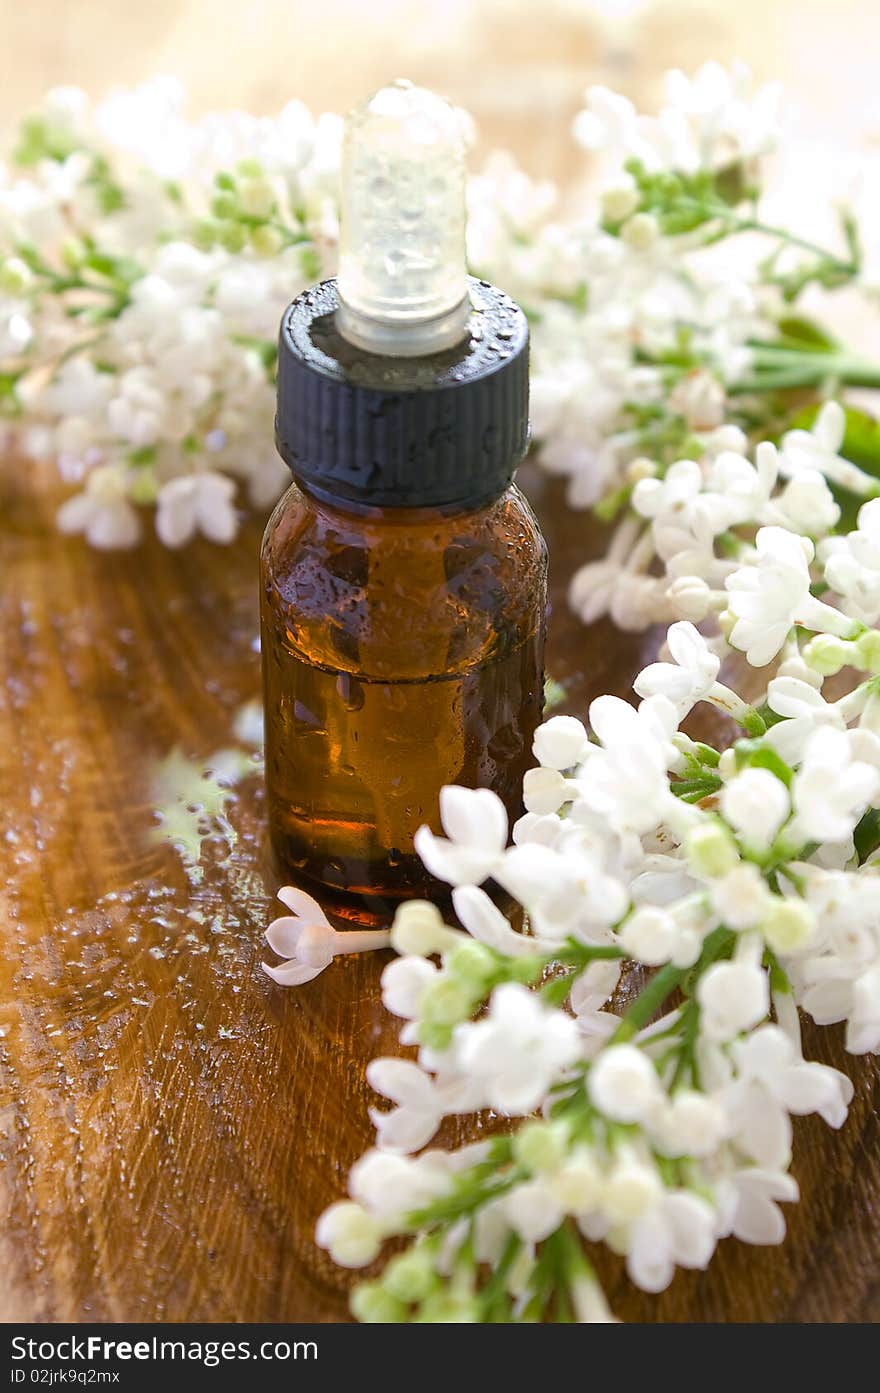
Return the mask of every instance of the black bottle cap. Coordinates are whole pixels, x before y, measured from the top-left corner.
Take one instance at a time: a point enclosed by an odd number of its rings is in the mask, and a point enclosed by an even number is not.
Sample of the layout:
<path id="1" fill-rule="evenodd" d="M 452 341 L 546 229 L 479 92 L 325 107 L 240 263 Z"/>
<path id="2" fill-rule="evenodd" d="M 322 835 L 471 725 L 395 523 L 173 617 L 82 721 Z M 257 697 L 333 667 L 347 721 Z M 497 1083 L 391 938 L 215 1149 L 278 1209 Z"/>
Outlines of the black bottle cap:
<path id="1" fill-rule="evenodd" d="M 426 357 L 386 357 L 367 353 L 348 342 L 335 327 L 339 300 L 335 280 L 327 280 L 296 298 L 282 318 L 279 342 L 276 431 L 277 449 L 298 480 L 329 496 L 384 507 L 428 506 L 478 503 L 504 492 L 528 446 L 528 327 L 524 314 L 510 297 L 487 283 L 471 279 L 468 285 L 473 306 L 468 334 L 455 348 Z"/>

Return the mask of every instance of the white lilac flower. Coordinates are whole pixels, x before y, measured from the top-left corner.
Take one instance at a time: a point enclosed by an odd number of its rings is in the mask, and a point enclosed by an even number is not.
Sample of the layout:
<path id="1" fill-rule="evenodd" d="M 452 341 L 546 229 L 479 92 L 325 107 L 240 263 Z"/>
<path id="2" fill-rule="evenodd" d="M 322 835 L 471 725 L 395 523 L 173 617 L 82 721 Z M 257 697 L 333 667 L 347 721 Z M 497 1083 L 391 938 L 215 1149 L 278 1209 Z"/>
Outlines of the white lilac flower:
<path id="1" fill-rule="evenodd" d="M 791 1114 L 820 1113 L 828 1125 L 838 1129 L 845 1119 L 854 1088 L 848 1078 L 838 1071 L 823 1065 L 805 1062 L 788 1035 L 775 1025 L 766 1024 L 732 1046 L 737 1078 L 722 1090 L 720 1100 L 730 1118 L 737 1145 L 759 1166 L 776 1169 L 789 1164 L 791 1148 Z"/>
<path id="2" fill-rule="evenodd" d="M 383 1228 L 391 1227 L 405 1215 L 422 1207 L 442 1195 L 449 1189 L 456 1164 L 456 1154 L 428 1150 L 415 1158 L 373 1149 L 364 1154 L 354 1165 L 349 1174 L 349 1192 L 353 1200 L 373 1216 Z"/>
<path id="3" fill-rule="evenodd" d="M 726 579 L 725 585 L 729 593 L 728 607 L 733 621 L 729 642 L 745 652 L 749 662 L 756 666 L 765 666 L 782 647 L 799 613 L 810 597 L 810 578 L 808 565 L 814 551 L 809 544 L 782 529 L 769 527 L 760 529 L 756 541 L 756 556 L 754 564 L 743 566 Z"/>
<path id="4" fill-rule="evenodd" d="M 458 1111 L 470 1111 L 479 1101 L 473 1099 L 473 1089 L 465 1079 L 460 1083 L 439 1083 L 412 1061 L 395 1058 L 375 1058 L 367 1066 L 367 1081 L 373 1089 L 397 1105 L 390 1111 L 371 1108 L 370 1117 L 377 1132 L 377 1145 L 383 1150 L 406 1154 L 420 1150 L 432 1139 L 447 1113 Z"/>
<path id="5" fill-rule="evenodd" d="M 359 1268 L 367 1265 L 377 1257 L 384 1236 L 381 1224 L 363 1207 L 351 1201 L 340 1201 L 330 1206 L 321 1216 L 316 1227 L 315 1238 L 319 1246 L 326 1249 L 337 1264 L 349 1268 Z"/>
<path id="6" fill-rule="evenodd" d="M 670 961 L 681 967 L 692 965 L 699 956 L 708 920 L 696 904 L 688 904 L 686 900 L 681 907 L 675 905 L 670 909 L 654 904 L 638 905 L 620 927 L 619 936 L 621 944 L 634 959 L 649 966 L 656 966 Z"/>
<path id="7" fill-rule="evenodd" d="M 135 545 L 139 539 L 141 531 L 138 515 L 130 500 L 128 483 L 123 473 L 114 466 L 106 465 L 92 471 L 87 478 L 85 490 L 69 499 L 58 509 L 57 522 L 63 532 L 83 532 L 91 545 L 99 549 L 127 548 Z"/>
<path id="8" fill-rule="evenodd" d="M 798 429 L 787 432 L 783 437 L 780 455 L 780 471 L 785 475 L 796 477 L 802 470 L 817 472 L 830 481 L 860 495 L 875 488 L 876 482 L 840 454 L 846 430 L 846 417 L 842 408 L 835 400 L 824 403 L 810 431 Z"/>
<path id="9" fill-rule="evenodd" d="M 851 1008 L 848 1012 L 847 1039 L 847 1049 L 853 1053 L 877 1052 L 880 1047 L 880 955 L 865 971 L 858 974 L 852 982 Z"/>
<path id="10" fill-rule="evenodd" d="M 726 578 L 725 585 L 728 591 L 728 608 L 731 620 L 730 643 L 746 652 L 749 663 L 764 667 L 781 650 L 794 623 L 842 637 L 849 637 L 856 627 L 853 622 L 811 594 L 809 564 L 815 555 L 812 542 L 778 527 L 763 527 L 757 533 L 755 559 Z"/>
<path id="11" fill-rule="evenodd" d="M 720 1193 L 723 1208 L 729 1215 L 725 1230 L 745 1242 L 758 1245 L 776 1245 L 784 1240 L 786 1229 L 785 1218 L 778 1206 L 780 1202 L 796 1202 L 799 1197 L 799 1188 L 796 1180 L 782 1170 L 756 1167 L 749 1167 L 734 1171 L 721 1182 Z"/>
<path id="12" fill-rule="evenodd" d="M 805 467 L 798 470 L 789 480 L 781 492 L 767 502 L 759 515 L 761 522 L 783 526 L 788 530 L 814 538 L 823 537 L 835 527 L 841 515 L 841 510 L 825 478 L 819 471 Z"/>
<path id="13" fill-rule="evenodd" d="M 679 622 L 669 626 L 666 643 L 674 662 L 653 663 L 640 673 L 633 684 L 634 689 L 642 698 L 660 694 L 669 699 L 675 707 L 679 719 L 683 719 L 695 704 L 710 694 L 715 683 L 720 666 L 720 659 L 708 647 L 704 638 L 691 623 Z"/>
<path id="14" fill-rule="evenodd" d="M 826 701 L 820 691 L 804 680 L 790 675 L 780 675 L 770 681 L 767 691 L 767 704 L 773 711 L 784 719 L 770 727 L 765 737 L 768 744 L 790 765 L 800 764 L 810 738 L 818 728 L 845 729 L 846 723 L 843 711 L 838 705 Z"/>
<path id="15" fill-rule="evenodd" d="M 670 616 L 696 623 L 701 622 L 706 619 L 712 609 L 712 592 L 707 582 L 700 576 L 681 576 L 675 578 L 665 591 L 665 598 L 670 608 Z"/>
<path id="16" fill-rule="evenodd" d="M 762 442 L 756 448 L 754 465 L 738 450 L 720 450 L 712 460 L 707 468 L 703 506 L 711 509 L 714 528 L 718 531 L 755 520 L 770 521 L 765 516 L 777 477 L 777 460 L 775 448 L 767 442 Z"/>
<path id="17" fill-rule="evenodd" d="M 528 1114 L 538 1106 L 550 1085 L 578 1056 L 580 1047 L 575 1020 L 547 1008 L 527 988 L 507 982 L 494 990 L 486 1018 L 457 1026 L 454 1033 L 455 1056 L 461 1070 L 478 1082 L 486 1104 L 509 1116 Z"/>
<path id="18" fill-rule="evenodd" d="M 600 1012 L 617 988 L 620 979 L 621 969 L 621 962 L 613 959 L 595 960 L 577 979 L 569 995 L 569 1003 L 579 1023 L 593 1017 L 595 1013 Z"/>
<path id="19" fill-rule="evenodd" d="M 495 879 L 529 911 L 537 937 L 553 940 L 572 934 L 586 942 L 607 941 L 608 930 L 625 912 L 628 902 L 627 893 L 617 876 L 609 872 L 603 853 L 577 824 L 563 829 L 554 847 L 526 840 L 507 851 L 495 871 Z"/>
<path id="20" fill-rule="evenodd" d="M 564 1212 L 577 1216 L 590 1214 L 601 1205 L 604 1183 L 604 1177 L 598 1162 L 591 1149 L 581 1143 L 572 1147 L 560 1165 L 551 1171 L 548 1177 L 548 1183 L 554 1198 Z"/>
<path id="21" fill-rule="evenodd" d="M 591 1067 L 588 1079 L 590 1097 L 597 1108 L 612 1120 L 629 1123 L 645 1123 L 660 1108 L 664 1095 L 653 1063 L 637 1046 L 630 1044 L 611 1045 L 603 1050 Z"/>
<path id="22" fill-rule="evenodd" d="M 851 742 L 847 732 L 822 726 L 813 732 L 807 742 L 801 766 L 792 783 L 792 802 L 796 816 L 795 830 L 806 840 L 834 843 L 848 841 L 852 836 L 856 823 L 880 791 L 880 770 L 854 757 Z"/>
<path id="23" fill-rule="evenodd" d="M 669 408 L 683 416 L 693 431 L 710 431 L 724 423 L 726 400 L 723 384 L 714 376 L 705 370 L 697 370 L 684 376 L 669 395 Z"/>
<path id="24" fill-rule="evenodd" d="M 546 950 L 548 946 L 538 938 L 515 931 L 506 917 L 483 890 L 475 886 L 465 885 L 455 889 L 452 894 L 453 906 L 460 922 L 472 937 L 494 950 L 512 956 L 528 956 Z"/>
<path id="25" fill-rule="evenodd" d="M 678 1266 L 701 1269 L 707 1266 L 714 1252 L 718 1236 L 716 1211 L 704 1198 L 685 1190 L 666 1191 L 659 1202 L 637 1218 L 630 1229 L 627 1238 L 627 1271 L 638 1287 L 650 1292 L 660 1292 L 668 1286 Z"/>
<path id="26" fill-rule="evenodd" d="M 391 945 L 399 955 L 413 955 L 424 958 L 439 954 L 453 948 L 462 941 L 462 934 L 446 925 L 437 906 L 429 901 L 416 899 L 406 901 L 397 908 L 391 930 Z"/>
<path id="27" fill-rule="evenodd" d="M 655 1145 L 663 1154 L 673 1157 L 690 1156 L 701 1158 L 713 1155 L 730 1130 L 727 1114 L 719 1101 L 693 1089 L 680 1089 L 666 1101 L 664 1105 L 650 1120 L 650 1132 Z"/>
<path id="28" fill-rule="evenodd" d="M 670 739 L 677 725 L 675 708 L 665 695 L 659 694 L 645 699 L 637 710 L 621 699 L 609 696 L 597 698 L 590 705 L 590 724 L 602 748 L 590 756 L 587 777 L 582 780 L 581 797 L 585 804 L 601 815 L 609 815 L 619 831 L 650 832 L 667 817 L 686 817 L 690 810 L 676 802 L 670 792 L 667 771 L 677 758 Z"/>
<path id="29" fill-rule="evenodd" d="M 580 721 L 570 716 L 555 716 L 538 726 L 533 743 L 533 754 L 541 766 L 551 770 L 566 770 L 580 762 L 586 751 L 588 743 L 587 732 Z"/>
<path id="30" fill-rule="evenodd" d="M 843 599 L 846 612 L 865 623 L 873 626 L 880 617 L 880 499 L 873 499 L 861 507 L 858 516 L 858 528 L 843 538 L 835 540 L 834 549 L 825 554 L 824 572 L 826 581 Z"/>
<path id="31" fill-rule="evenodd" d="M 333 928 L 317 901 L 305 892 L 287 885 L 278 891 L 278 897 L 292 912 L 273 921 L 265 935 L 268 944 L 278 956 L 286 960 L 276 967 L 263 962 L 263 971 L 281 986 L 295 986 L 310 981 L 320 974 L 338 954 L 362 951 L 388 946 L 391 937 L 386 930 L 338 931 Z"/>
<path id="32" fill-rule="evenodd" d="M 589 150 L 618 147 L 653 170 L 672 168 L 691 174 L 702 168 L 722 167 L 740 160 L 751 161 L 773 149 L 778 135 L 779 84 L 767 84 L 752 93 L 749 71 L 742 63 L 726 68 L 715 62 L 706 62 L 691 79 L 678 69 L 666 76 L 667 103 L 656 118 L 640 117 L 629 100 L 600 86 L 588 89 L 587 106 L 575 119 L 574 137 Z"/>
<path id="33" fill-rule="evenodd" d="M 702 492 L 703 476 L 699 464 L 686 458 L 671 465 L 662 479 L 649 477 L 641 480 L 636 484 L 632 497 L 633 506 L 642 517 L 653 519 L 674 518 L 690 514 L 692 507 Z"/>
<path id="34" fill-rule="evenodd" d="M 470 790 L 455 786 L 445 786 L 440 793 L 440 817 L 447 838 L 438 837 L 426 825 L 419 828 L 414 837 L 415 848 L 429 871 L 440 879 L 454 885 L 478 885 L 492 875 L 501 862 L 507 841 L 508 827 L 507 813 L 499 796 L 489 789 Z"/>
<path id="35" fill-rule="evenodd" d="M 782 91 L 779 83 L 766 83 L 753 92 L 750 70 L 743 62 L 735 62 L 726 68 L 717 62 L 708 61 L 690 78 L 680 70 L 672 70 L 665 78 L 665 92 L 668 108 L 689 118 L 697 127 L 695 143 L 701 164 L 719 163 L 723 165 L 737 158 L 747 162 L 773 151 L 779 136 L 779 113 Z"/>
<path id="36" fill-rule="evenodd" d="M 726 783 L 721 792 L 720 805 L 723 816 L 734 829 L 745 845 L 759 849 L 771 845 L 790 811 L 790 803 L 786 787 L 776 776 L 766 769 L 752 767 L 744 770 Z"/>
<path id="37" fill-rule="evenodd" d="M 574 780 L 565 777 L 558 769 L 539 766 L 526 771 L 523 781 L 523 802 L 528 814 L 539 817 L 558 812 L 564 804 L 571 801 L 578 794 Z"/>
<path id="38" fill-rule="evenodd" d="M 708 1040 L 726 1041 L 745 1031 L 751 1030 L 768 1015 L 770 1004 L 769 990 L 766 973 L 755 964 L 738 962 L 713 963 L 699 979 L 697 997 L 701 1011 L 701 1026 Z"/>
<path id="39" fill-rule="evenodd" d="M 709 893 L 712 906 L 719 920 L 736 930 L 747 930 L 760 927 L 773 902 L 771 892 L 757 866 L 747 861 L 741 861 L 730 870 L 712 880 Z"/>
<path id="40" fill-rule="evenodd" d="M 504 1212 L 510 1227 L 526 1243 L 539 1243 L 558 1228 L 564 1216 L 564 1210 L 555 1197 L 551 1186 L 546 1179 L 540 1177 L 528 1180 L 517 1186 L 504 1198 Z"/>
<path id="41" fill-rule="evenodd" d="M 403 956 L 395 959 L 385 967 L 382 976 L 382 998 L 384 1006 L 393 1014 L 411 1021 L 419 1017 L 422 999 L 426 991 L 438 975 L 439 969 L 426 958 L 419 956 Z"/>
<path id="42" fill-rule="evenodd" d="M 157 534 L 166 546 L 179 547 L 199 532 L 215 543 L 228 543 L 236 535 L 238 524 L 234 502 L 235 484 L 225 476 L 213 471 L 206 471 L 199 474 L 184 476 L 169 481 L 159 490 L 156 523 Z"/>
<path id="43" fill-rule="evenodd" d="M 622 1142 L 616 1148 L 613 1162 L 605 1177 L 601 1195 L 601 1224 L 597 1226 L 601 1235 L 607 1232 L 608 1225 L 619 1226 L 624 1229 L 641 1215 L 648 1212 L 660 1202 L 664 1193 L 664 1186 L 658 1168 L 646 1147 Z M 580 1225 L 589 1237 L 592 1217 L 588 1214 Z"/>

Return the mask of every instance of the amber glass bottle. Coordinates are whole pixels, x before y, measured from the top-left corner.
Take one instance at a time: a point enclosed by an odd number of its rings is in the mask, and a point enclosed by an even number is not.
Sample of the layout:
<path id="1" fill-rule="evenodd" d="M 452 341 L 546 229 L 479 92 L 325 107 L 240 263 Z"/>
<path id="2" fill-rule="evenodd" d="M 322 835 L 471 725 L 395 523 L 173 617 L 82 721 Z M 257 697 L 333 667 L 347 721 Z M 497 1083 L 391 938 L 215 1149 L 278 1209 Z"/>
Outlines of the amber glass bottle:
<path id="1" fill-rule="evenodd" d="M 506 294 L 465 274 L 465 147 L 459 114 L 434 94 L 401 81 L 381 90 L 349 115 L 343 148 L 339 276 L 298 297 L 281 320 L 276 440 L 296 480 L 269 520 L 262 553 L 262 639 L 266 725 L 266 767 L 270 836 L 283 873 L 316 889 L 324 905 L 361 924 L 386 921 L 402 897 L 436 892 L 414 850 L 414 834 L 423 823 L 438 831 L 439 794 L 449 782 L 496 790 L 513 818 L 519 813 L 521 784 L 541 706 L 547 554 L 534 515 L 511 481 L 528 441 L 528 332 L 524 314 Z"/>

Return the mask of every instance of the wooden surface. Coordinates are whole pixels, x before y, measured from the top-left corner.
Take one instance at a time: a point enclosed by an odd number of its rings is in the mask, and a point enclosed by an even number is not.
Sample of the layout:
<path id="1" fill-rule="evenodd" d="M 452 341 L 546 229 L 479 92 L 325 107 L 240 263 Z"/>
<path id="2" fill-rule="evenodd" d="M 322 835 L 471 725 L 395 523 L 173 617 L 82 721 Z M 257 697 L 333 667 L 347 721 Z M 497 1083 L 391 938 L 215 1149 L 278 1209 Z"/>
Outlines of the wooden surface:
<path id="1" fill-rule="evenodd" d="M 151 783 L 157 763 L 175 746 L 199 760 L 230 741 L 233 712 L 258 690 L 256 563 L 260 526 L 253 522 L 231 550 L 200 545 L 172 554 L 151 541 L 134 554 L 102 556 L 54 532 L 52 501 L 33 474 L 10 463 L 0 471 L 0 1300 L 3 1320 L 345 1320 L 347 1277 L 312 1246 L 314 1219 L 343 1189 L 346 1170 L 370 1139 L 366 1060 L 394 1047 L 395 1025 L 378 1000 L 379 955 L 340 961 L 308 987 L 284 991 L 260 973 L 262 931 L 274 911 L 264 852 L 259 779 L 246 781 L 230 812 L 240 839 L 231 855 L 209 852 L 203 883 L 193 887 L 174 852 L 151 841 Z M 615 1260 L 598 1255 L 614 1308 L 625 1318 L 651 1320 L 868 1320 L 880 1317 L 880 1146 L 876 1062 L 845 1056 L 838 1031 L 806 1029 L 806 1047 L 821 1060 L 847 1069 L 857 1084 L 852 1114 L 840 1135 L 813 1118 L 797 1126 L 795 1169 L 805 1201 L 790 1211 L 790 1235 L 782 1249 L 752 1249 L 728 1240 L 707 1274 L 681 1274 L 659 1299 L 633 1291 Z M 526 478 L 550 539 L 554 600 L 549 670 L 570 692 L 569 710 L 582 712 L 591 694 L 623 692 L 654 641 L 624 639 L 602 625 L 586 632 L 564 609 L 564 587 L 578 556 L 601 545 L 586 517 L 562 511 L 558 492 L 528 469 Z"/>

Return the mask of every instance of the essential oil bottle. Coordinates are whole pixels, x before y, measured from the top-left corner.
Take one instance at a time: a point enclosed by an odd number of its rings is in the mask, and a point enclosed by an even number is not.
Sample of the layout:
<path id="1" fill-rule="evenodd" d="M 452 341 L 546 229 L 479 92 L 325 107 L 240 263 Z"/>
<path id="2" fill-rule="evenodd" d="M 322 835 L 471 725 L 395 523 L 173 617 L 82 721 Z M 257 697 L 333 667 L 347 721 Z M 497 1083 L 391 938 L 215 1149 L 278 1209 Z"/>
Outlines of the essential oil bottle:
<path id="1" fill-rule="evenodd" d="M 542 705 L 547 552 L 536 519 L 512 480 L 528 441 L 528 333 L 524 314 L 506 294 L 465 274 L 464 140 L 458 115 L 446 101 L 402 81 L 382 90 L 349 117 L 345 132 L 339 275 L 302 294 L 286 311 L 279 336 L 277 446 L 295 479 L 269 519 L 262 550 L 262 632 L 269 829 L 279 869 L 343 918 L 359 924 L 386 923 L 400 899 L 437 891 L 413 849 L 414 832 L 425 822 L 439 832 L 438 797 L 444 783 L 491 788 L 501 796 L 512 819 L 521 812 L 521 784 Z"/>

